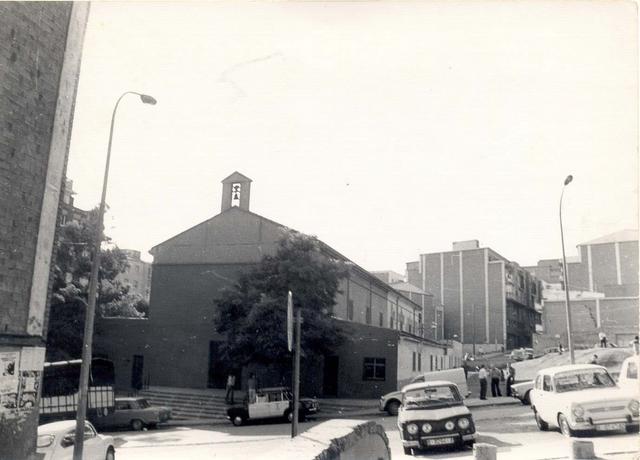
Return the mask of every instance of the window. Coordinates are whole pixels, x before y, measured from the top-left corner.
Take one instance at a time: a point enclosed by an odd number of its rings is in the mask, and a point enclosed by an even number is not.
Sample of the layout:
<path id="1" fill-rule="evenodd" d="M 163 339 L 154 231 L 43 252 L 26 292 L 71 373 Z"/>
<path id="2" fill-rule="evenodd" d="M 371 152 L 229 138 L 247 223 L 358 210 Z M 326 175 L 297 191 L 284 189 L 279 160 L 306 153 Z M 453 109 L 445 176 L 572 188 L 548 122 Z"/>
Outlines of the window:
<path id="1" fill-rule="evenodd" d="M 370 304 L 366 309 L 366 324 L 371 324 L 372 320 L 372 310 Z"/>
<path id="2" fill-rule="evenodd" d="M 347 314 L 348 321 L 349 320 L 353 320 L 354 316 L 354 304 L 352 299 L 348 299 Z"/>
<path id="3" fill-rule="evenodd" d="M 416 371 L 417 357 L 416 352 L 413 352 L 412 355 L 412 371 Z"/>
<path id="4" fill-rule="evenodd" d="M 545 375 L 543 379 L 543 391 L 552 391 L 551 382 L 551 377 L 547 375 Z"/>
<path id="5" fill-rule="evenodd" d="M 383 327 L 384 323 L 384 316 L 382 312 L 380 312 L 379 315 L 379 326 L 382 327 Z"/>
<path id="6" fill-rule="evenodd" d="M 384 381 L 386 377 L 386 360 L 383 358 L 364 358 L 363 375 L 363 380 L 373 380 Z"/>
<path id="7" fill-rule="evenodd" d="M 422 357 L 421 353 L 418 353 L 418 371 L 421 371 L 421 361 L 422 361 L 421 357 Z"/>
<path id="8" fill-rule="evenodd" d="M 638 371 L 636 363 L 630 361 L 628 366 L 627 373 L 627 378 L 634 379 L 638 379 Z"/>
<path id="9" fill-rule="evenodd" d="M 430 371 L 433 371 L 434 370 L 433 355 L 429 355 L 430 361 Z"/>
<path id="10" fill-rule="evenodd" d="M 272 392 L 268 394 L 269 403 L 270 402 L 275 402 L 282 401 L 282 393 L 280 392 Z"/>

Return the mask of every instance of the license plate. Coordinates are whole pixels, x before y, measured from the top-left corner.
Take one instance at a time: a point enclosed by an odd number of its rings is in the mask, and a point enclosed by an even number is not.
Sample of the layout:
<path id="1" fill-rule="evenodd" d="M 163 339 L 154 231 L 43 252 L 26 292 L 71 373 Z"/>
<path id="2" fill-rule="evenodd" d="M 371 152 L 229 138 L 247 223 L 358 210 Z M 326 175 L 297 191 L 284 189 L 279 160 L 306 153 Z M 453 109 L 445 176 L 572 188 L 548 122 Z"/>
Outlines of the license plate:
<path id="1" fill-rule="evenodd" d="M 452 444 L 455 442 L 454 438 L 450 437 L 446 437 L 448 438 L 427 439 L 426 440 L 427 445 L 431 446 L 446 445 Z"/>
<path id="2" fill-rule="evenodd" d="M 610 424 L 606 424 L 596 425 L 596 429 L 600 431 L 606 431 L 621 430 L 625 428 L 625 425 L 622 423 L 614 423 Z"/>

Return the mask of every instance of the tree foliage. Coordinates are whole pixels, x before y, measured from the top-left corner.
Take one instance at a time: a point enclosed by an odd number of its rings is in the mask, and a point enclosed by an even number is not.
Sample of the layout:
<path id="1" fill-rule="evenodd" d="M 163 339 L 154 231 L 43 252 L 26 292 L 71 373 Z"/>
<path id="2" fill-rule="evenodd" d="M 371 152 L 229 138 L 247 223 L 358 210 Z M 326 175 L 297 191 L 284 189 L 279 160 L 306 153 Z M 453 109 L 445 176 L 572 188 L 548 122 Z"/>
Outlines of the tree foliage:
<path id="1" fill-rule="evenodd" d="M 321 244 L 317 238 L 294 232 L 290 232 L 280 240 L 276 256 L 267 256 L 253 269 L 241 276 L 235 284 L 223 291 L 216 301 L 217 306 L 215 320 L 216 330 L 225 337 L 220 350 L 224 360 L 233 365 L 241 365 L 252 363 L 286 366 L 292 357 L 287 348 L 286 319 L 287 296 L 289 289 L 293 294 L 294 308 L 299 308 L 303 319 L 301 341 L 303 355 L 323 354 L 329 352 L 342 341 L 343 334 L 331 315 L 340 280 L 347 273 L 343 262 L 330 258 L 322 249 Z"/>
<path id="2" fill-rule="evenodd" d="M 98 220 L 98 210 L 94 209 L 89 214 L 88 219 L 82 222 L 71 221 L 61 227 L 56 244 L 53 271 L 52 290 L 47 341 L 47 360 L 73 359 L 81 357 L 85 312 L 88 299 L 89 280 L 93 255 L 93 240 Z M 99 276 L 98 295 L 95 314 L 104 316 L 106 312 L 128 312 L 130 316 L 140 317 L 140 312 L 134 309 L 139 299 L 128 296 L 128 288 L 116 280 L 117 275 L 125 271 L 128 265 L 125 254 L 116 247 L 102 248 Z M 107 237 L 103 237 L 103 241 L 108 245 L 112 241 Z M 133 302 L 126 308 L 127 302 Z"/>

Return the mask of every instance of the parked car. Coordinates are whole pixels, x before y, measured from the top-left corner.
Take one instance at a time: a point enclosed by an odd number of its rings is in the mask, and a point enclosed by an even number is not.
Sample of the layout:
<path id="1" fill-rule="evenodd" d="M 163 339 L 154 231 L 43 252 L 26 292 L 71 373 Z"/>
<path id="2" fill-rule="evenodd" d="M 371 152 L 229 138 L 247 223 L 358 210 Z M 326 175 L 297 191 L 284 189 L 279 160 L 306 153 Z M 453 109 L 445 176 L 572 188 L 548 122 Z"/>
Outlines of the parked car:
<path id="1" fill-rule="evenodd" d="M 76 420 L 66 420 L 46 424 L 39 426 L 37 430 L 37 452 L 42 460 L 67 460 L 72 458 L 76 424 Z M 83 453 L 84 460 L 115 460 L 115 453 L 114 440 L 111 436 L 107 436 L 99 434 L 91 423 L 85 422 Z"/>
<path id="2" fill-rule="evenodd" d="M 629 432 L 637 431 L 640 423 L 639 411 L 640 404 L 637 398 L 617 386 L 605 367 L 591 364 L 579 364 L 554 367 L 541 370 L 537 374 L 531 394 L 531 405 L 538 428 L 543 432 L 552 427 L 558 427 L 563 434 L 570 437 L 585 431 L 602 431 L 625 430 Z"/>
<path id="3" fill-rule="evenodd" d="M 516 384 L 511 385 L 512 397 L 518 399 L 525 405 L 530 405 L 531 402 L 530 397 L 531 390 L 532 390 L 534 385 L 534 381 L 521 382 Z"/>
<path id="4" fill-rule="evenodd" d="M 129 427 L 135 431 L 139 431 L 146 427 L 154 428 L 160 423 L 167 422 L 171 417 L 171 409 L 163 406 L 153 406 L 145 398 L 139 397 L 115 397 L 115 411 L 105 416 L 97 417 L 94 421 L 97 426 L 101 428 L 106 427 Z"/>
<path id="5" fill-rule="evenodd" d="M 419 383 L 429 381 L 444 380 L 452 382 L 457 385 L 459 390 L 464 397 L 468 397 L 470 393 L 468 390 L 464 369 L 460 368 L 446 370 L 432 371 L 418 375 L 411 379 L 409 383 Z M 386 411 L 389 415 L 393 416 L 397 415 L 402 402 L 402 390 L 391 392 L 381 396 L 379 403 L 379 411 Z"/>
<path id="6" fill-rule="evenodd" d="M 235 405 L 227 410 L 227 417 L 235 426 L 239 426 L 249 421 L 253 421 L 263 419 L 274 419 L 281 418 L 290 422 L 293 418 L 292 408 L 293 398 L 291 391 L 285 387 L 276 387 L 257 389 L 254 401 L 249 401 L 248 395 L 245 399 L 242 405 Z M 307 398 L 301 398 L 299 404 L 299 420 L 303 420 L 310 415 L 316 414 L 319 410 L 319 404 L 315 399 Z"/>
<path id="7" fill-rule="evenodd" d="M 442 446 L 471 446 L 475 441 L 475 426 L 471 412 L 465 405 L 457 386 L 453 382 L 443 381 L 430 381 L 411 384 L 403 388 L 402 405 L 399 411 L 397 423 L 405 455 L 412 455 L 420 450 Z"/>
<path id="8" fill-rule="evenodd" d="M 640 394 L 640 384 L 638 378 L 638 370 L 640 367 L 640 355 L 633 355 L 624 360 L 621 367 L 617 385 L 622 389 L 636 395 Z"/>

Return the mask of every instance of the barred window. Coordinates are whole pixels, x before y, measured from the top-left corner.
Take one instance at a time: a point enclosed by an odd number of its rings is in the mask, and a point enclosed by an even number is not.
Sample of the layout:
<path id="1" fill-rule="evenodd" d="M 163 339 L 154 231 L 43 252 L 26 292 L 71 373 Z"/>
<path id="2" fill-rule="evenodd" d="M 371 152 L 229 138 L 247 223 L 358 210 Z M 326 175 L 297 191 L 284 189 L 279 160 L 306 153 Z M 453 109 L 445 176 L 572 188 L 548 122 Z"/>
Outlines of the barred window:
<path id="1" fill-rule="evenodd" d="M 386 358 L 364 358 L 363 367 L 363 380 L 371 380 L 384 381 L 386 378 Z"/>

